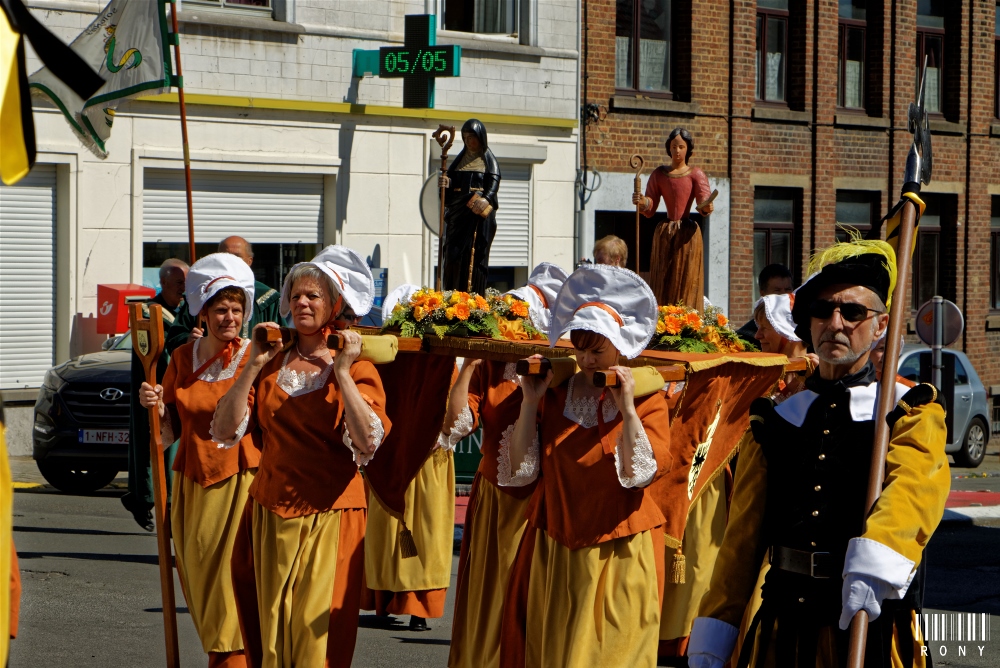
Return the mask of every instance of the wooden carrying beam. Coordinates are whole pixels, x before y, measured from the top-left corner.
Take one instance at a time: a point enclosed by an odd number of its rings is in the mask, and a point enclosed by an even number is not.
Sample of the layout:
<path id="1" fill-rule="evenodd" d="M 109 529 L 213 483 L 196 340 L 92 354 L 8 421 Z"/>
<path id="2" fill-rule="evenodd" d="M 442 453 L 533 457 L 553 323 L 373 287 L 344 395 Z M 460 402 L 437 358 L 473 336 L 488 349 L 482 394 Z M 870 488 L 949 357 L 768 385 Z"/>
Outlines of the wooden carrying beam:
<path id="1" fill-rule="evenodd" d="M 169 521 L 167 507 L 165 466 L 160 429 L 160 417 L 156 406 L 149 408 L 150 439 L 149 443 L 153 482 L 154 504 L 154 514 L 156 530 L 167 661 L 168 668 L 180 668 L 175 601 Z M 157 384 L 156 374 L 158 362 L 164 348 L 162 309 L 159 304 L 149 303 L 149 319 L 143 316 L 143 304 L 133 304 L 129 306 L 130 325 L 133 349 L 141 361 L 147 383 L 153 386 Z"/>

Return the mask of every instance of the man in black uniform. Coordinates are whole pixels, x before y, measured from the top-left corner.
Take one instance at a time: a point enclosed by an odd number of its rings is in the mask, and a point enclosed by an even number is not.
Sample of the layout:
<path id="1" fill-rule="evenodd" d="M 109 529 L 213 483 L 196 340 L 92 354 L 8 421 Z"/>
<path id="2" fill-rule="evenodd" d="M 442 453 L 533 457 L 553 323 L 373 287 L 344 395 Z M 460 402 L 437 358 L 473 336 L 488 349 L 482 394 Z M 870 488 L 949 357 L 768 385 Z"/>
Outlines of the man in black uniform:
<path id="1" fill-rule="evenodd" d="M 447 176 L 441 175 L 438 186 L 446 188 L 445 207 L 445 231 L 442 272 L 442 289 L 469 291 L 481 294 L 485 292 L 488 273 L 490 248 L 497 229 L 496 214 L 498 207 L 497 195 L 501 177 L 498 164 L 489 147 L 486 129 L 480 121 L 471 118 L 464 124 L 461 132 L 465 146 L 448 170 Z M 470 267 L 472 271 L 471 286 L 469 275 Z"/>
<path id="2" fill-rule="evenodd" d="M 926 545 L 942 517 L 950 486 L 943 404 L 932 385 L 896 386 L 897 405 L 888 416 L 877 415 L 877 383 L 868 351 L 888 325 L 887 305 L 895 282 L 895 257 L 890 246 L 880 241 L 838 244 L 819 253 L 810 264 L 811 279 L 797 291 L 792 313 L 798 337 L 813 343 L 820 360 L 818 371 L 806 380 L 806 389 L 775 406 L 769 399 L 758 399 L 749 411 L 752 437 L 743 441 L 729 520 L 710 586 L 691 634 L 688 651 L 690 668 L 719 668 L 732 657 L 741 621 L 751 598 L 762 560 L 768 554 L 770 565 L 762 590 L 762 602 L 739 652 L 737 666 L 841 666 L 847 661 L 849 623 L 861 608 L 869 614 L 866 666 L 924 665 L 913 629 L 920 603 L 917 572 Z M 866 519 L 865 508 L 875 427 L 877 419 L 886 419 L 891 429 L 882 494 Z"/>
<path id="3" fill-rule="evenodd" d="M 154 526 L 151 511 L 153 507 L 152 484 L 149 450 L 150 430 L 148 412 L 138 402 L 137 389 L 146 378 L 138 355 L 133 352 L 131 358 L 130 379 L 133 390 L 130 394 L 130 408 L 128 466 L 128 492 L 120 498 L 123 505 L 133 516 L 137 523 L 147 531 L 154 531 Z M 161 291 L 149 302 L 159 304 L 162 308 L 165 331 L 174 321 L 177 311 L 183 307 L 186 275 L 188 271 L 188 264 L 178 259 L 170 258 L 162 264 L 159 271 Z M 166 370 L 170 355 L 164 353 L 158 360 L 157 381 L 161 380 Z M 169 449 L 165 454 L 167 461 L 172 460 L 172 453 Z"/>

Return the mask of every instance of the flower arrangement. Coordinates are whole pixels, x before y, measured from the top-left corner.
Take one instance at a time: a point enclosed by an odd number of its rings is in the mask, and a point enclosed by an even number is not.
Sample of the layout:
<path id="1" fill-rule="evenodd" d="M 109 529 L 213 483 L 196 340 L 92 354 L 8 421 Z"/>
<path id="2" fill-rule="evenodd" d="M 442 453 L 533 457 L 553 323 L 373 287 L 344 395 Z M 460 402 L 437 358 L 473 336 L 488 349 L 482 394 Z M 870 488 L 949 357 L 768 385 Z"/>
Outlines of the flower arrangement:
<path id="1" fill-rule="evenodd" d="M 498 339 L 522 340 L 544 338 L 531 324 L 528 312 L 528 304 L 510 295 L 502 295 L 494 289 L 487 289 L 486 296 L 456 290 L 450 291 L 436 291 L 429 288 L 422 288 L 411 296 L 409 302 L 397 304 L 383 326 L 383 330 L 398 329 L 402 337 L 422 337 L 432 332 L 438 336 L 482 336 Z"/>
<path id="2" fill-rule="evenodd" d="M 656 333 L 653 342 L 655 348 L 694 353 L 743 352 L 745 348 L 743 343 L 734 330 L 729 327 L 728 319 L 718 307 L 710 306 L 702 313 L 683 305 L 659 306 Z"/>

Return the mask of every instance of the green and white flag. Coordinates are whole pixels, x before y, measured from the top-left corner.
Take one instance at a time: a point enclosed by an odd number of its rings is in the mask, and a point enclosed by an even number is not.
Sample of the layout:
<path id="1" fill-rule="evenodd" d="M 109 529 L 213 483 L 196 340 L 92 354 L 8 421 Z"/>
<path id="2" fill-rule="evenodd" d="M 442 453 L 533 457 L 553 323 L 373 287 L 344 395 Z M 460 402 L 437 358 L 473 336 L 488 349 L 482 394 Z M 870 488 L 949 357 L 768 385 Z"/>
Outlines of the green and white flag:
<path id="1" fill-rule="evenodd" d="M 110 136 L 116 109 L 121 100 L 141 94 L 152 94 L 169 91 L 172 79 L 165 9 L 165 0 L 111 0 L 94 21 L 69 46 L 96 71 L 108 80 L 90 99 L 83 100 L 45 67 L 28 77 L 33 96 L 47 96 L 57 105 L 83 143 L 102 158 L 107 156 L 105 143 Z"/>

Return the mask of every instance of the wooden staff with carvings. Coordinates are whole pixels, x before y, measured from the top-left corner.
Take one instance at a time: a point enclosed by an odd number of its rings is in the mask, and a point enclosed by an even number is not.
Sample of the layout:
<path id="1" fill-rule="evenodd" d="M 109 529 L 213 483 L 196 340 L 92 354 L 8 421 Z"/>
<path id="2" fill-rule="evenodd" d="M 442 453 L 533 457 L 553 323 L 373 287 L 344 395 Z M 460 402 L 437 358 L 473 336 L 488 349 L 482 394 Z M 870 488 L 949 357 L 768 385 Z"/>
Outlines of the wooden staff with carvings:
<path id="1" fill-rule="evenodd" d="M 153 479 L 154 515 L 156 529 L 167 662 L 168 668 L 180 668 L 178 642 L 169 520 L 167 507 L 165 466 L 161 436 L 160 417 L 157 407 L 149 407 L 150 440 L 149 445 Z M 143 316 L 143 304 L 133 304 L 128 307 L 133 347 L 142 364 L 147 383 L 153 386 L 157 384 L 157 365 L 164 348 L 162 306 L 150 302 L 148 319 Z"/>
<path id="2" fill-rule="evenodd" d="M 638 195 L 642 195 L 641 184 L 641 172 L 644 164 L 644 160 L 640 154 L 633 154 L 629 161 L 630 167 L 636 170 L 634 181 L 634 193 Z M 641 218 L 640 214 L 642 205 L 637 203 L 635 218 L 635 251 L 636 273 L 640 272 L 640 222 Z"/>
<path id="3" fill-rule="evenodd" d="M 445 208 L 446 188 L 443 184 L 439 186 L 440 196 L 439 225 L 438 256 L 435 277 L 435 289 L 439 291 L 442 289 L 442 283 L 443 256 L 445 225 L 444 220 Z M 448 151 L 453 143 L 456 131 L 455 126 L 446 126 L 442 124 L 432 135 L 442 149 L 441 155 L 440 176 L 446 178 L 447 170 Z"/>

